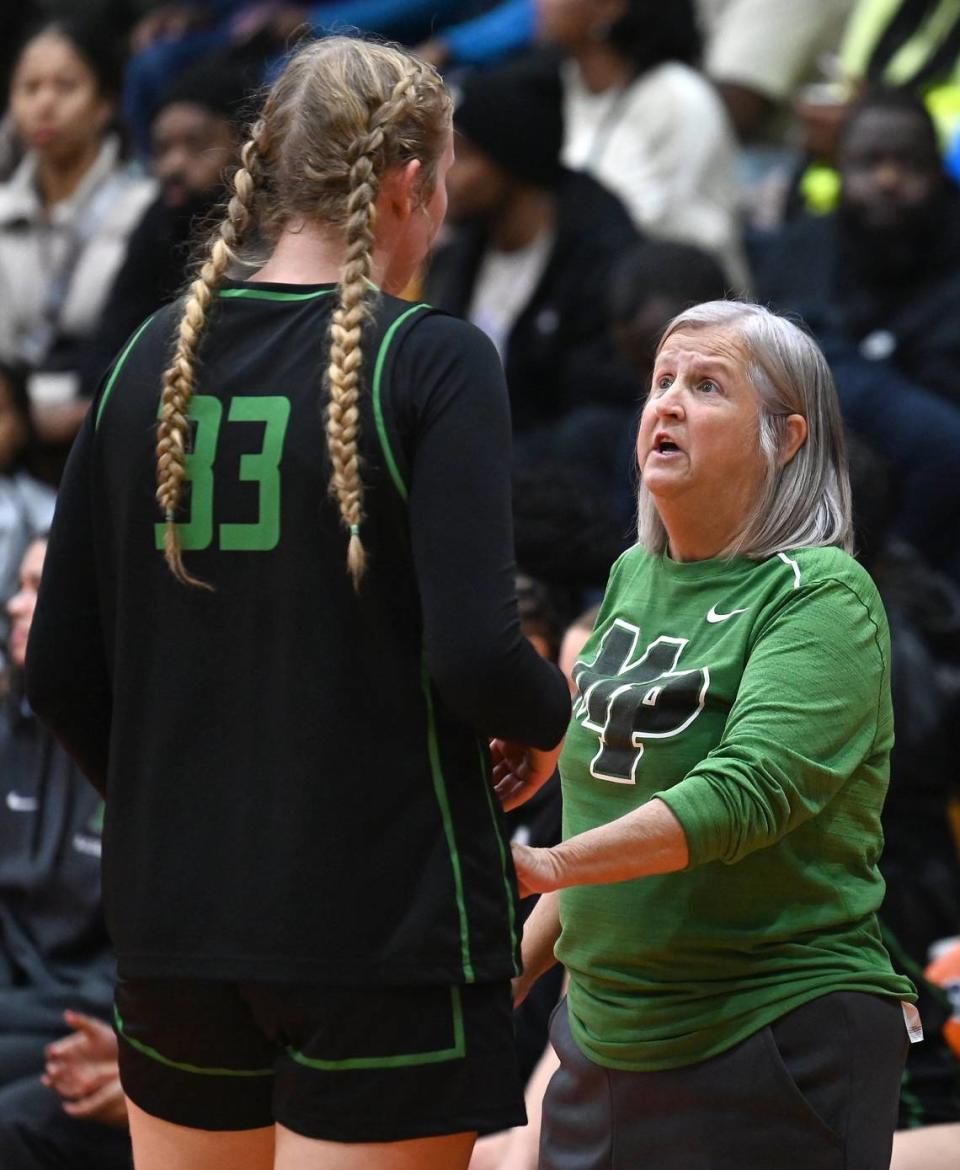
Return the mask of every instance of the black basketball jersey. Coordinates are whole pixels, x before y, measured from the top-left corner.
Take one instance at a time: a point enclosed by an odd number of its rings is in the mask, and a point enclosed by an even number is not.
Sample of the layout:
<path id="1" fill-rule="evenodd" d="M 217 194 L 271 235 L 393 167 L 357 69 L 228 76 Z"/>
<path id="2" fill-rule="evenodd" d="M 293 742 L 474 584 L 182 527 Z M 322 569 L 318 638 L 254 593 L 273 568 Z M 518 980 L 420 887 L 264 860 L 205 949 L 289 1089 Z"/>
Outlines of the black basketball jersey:
<path id="1" fill-rule="evenodd" d="M 185 498 L 177 521 L 186 565 L 212 592 L 178 584 L 165 564 L 155 490 L 156 416 L 181 306 L 168 306 L 139 328 L 109 372 L 72 453 L 61 491 L 31 640 L 27 686 L 36 707 L 108 798 L 103 851 L 105 904 L 121 975 L 366 983 L 469 982 L 509 976 L 515 969 L 517 942 L 514 876 L 488 774 L 487 740 L 492 734 L 548 748 L 562 736 L 570 706 L 563 680 L 522 639 L 516 611 L 509 492 L 509 416 L 500 363 L 488 341 L 469 324 L 381 294 L 365 332 L 360 438 L 368 567 L 358 594 L 346 570 L 346 535 L 329 488 L 324 379 L 335 287 L 251 283 L 222 288 L 198 353 Z"/>

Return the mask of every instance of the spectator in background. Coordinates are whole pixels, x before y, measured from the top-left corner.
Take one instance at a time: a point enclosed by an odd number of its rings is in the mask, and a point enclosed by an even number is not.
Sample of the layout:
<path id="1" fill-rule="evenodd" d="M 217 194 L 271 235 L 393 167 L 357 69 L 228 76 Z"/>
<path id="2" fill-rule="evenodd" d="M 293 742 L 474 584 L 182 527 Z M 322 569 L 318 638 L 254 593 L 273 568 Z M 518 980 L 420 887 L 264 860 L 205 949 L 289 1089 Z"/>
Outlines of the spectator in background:
<path id="1" fill-rule="evenodd" d="M 901 489 L 895 532 L 918 547 L 932 562 L 960 580 L 960 476 L 960 332 L 955 324 L 960 307 L 960 195 L 945 175 L 932 122 L 920 100 L 900 91 L 880 91 L 866 96 L 852 111 L 839 150 L 842 202 L 835 215 L 803 218 L 783 231 L 761 263 L 757 281 L 760 298 L 804 317 L 815 333 L 833 369 L 846 422 L 890 462 Z"/>
<path id="2" fill-rule="evenodd" d="M 519 49 L 531 39 L 533 22 L 529 10 L 532 0 L 519 0 L 528 13 L 501 12 L 493 0 L 319 0 L 301 4 L 254 0 L 202 0 L 194 3 L 160 4 L 136 26 L 132 40 L 134 53 L 125 83 L 124 110 L 139 150 L 145 157 L 149 151 L 149 125 L 160 97 L 175 75 L 202 58 L 225 53 L 272 73 L 296 37 L 331 33 L 369 32 L 413 45 L 452 25 L 463 25 L 450 33 L 459 61 L 486 64 Z M 424 54 L 438 64 L 450 55 L 449 50 Z M 516 0 L 510 0 L 505 8 L 516 8 Z"/>
<path id="3" fill-rule="evenodd" d="M 589 176 L 565 170 L 559 161 L 563 135 L 560 86 L 553 68 L 527 60 L 466 77 L 454 115 L 458 154 L 447 180 L 451 232 L 433 257 L 425 282 L 425 297 L 433 304 L 471 320 L 495 342 L 505 365 L 519 459 L 523 462 L 574 461 L 605 486 L 627 475 L 626 453 L 620 467 L 611 468 L 611 441 L 625 435 L 627 448 L 638 394 L 634 380 L 616 357 L 608 336 L 604 297 L 609 270 L 616 257 L 638 237 L 627 212 L 618 199 Z"/>
<path id="4" fill-rule="evenodd" d="M 770 135 L 778 113 L 782 112 L 802 82 L 816 80 L 818 57 L 838 48 L 852 0 L 769 0 L 696 0 L 704 35 L 704 70 L 717 86 L 739 137 L 746 142 Z"/>
<path id="5" fill-rule="evenodd" d="M 955 0 L 856 0 L 840 44 L 834 81 L 811 100 L 804 93 L 797 105 L 804 129 L 804 142 L 809 162 L 789 203 L 788 214 L 798 205 L 821 214 L 834 209 L 839 195 L 839 179 L 834 168 L 841 134 L 850 105 L 868 88 L 887 87 L 901 89 L 923 98 L 945 145 L 960 126 L 960 7 Z"/>
<path id="6" fill-rule="evenodd" d="M 31 371 L 30 390 L 39 437 L 44 443 L 64 443 L 73 438 L 87 404 L 77 397 L 79 348 L 95 328 L 113 276 L 123 261 L 128 236 L 154 193 L 153 183 L 132 175 L 121 162 L 119 137 L 111 131 L 120 72 L 108 32 L 71 19 L 45 25 L 29 37 L 18 56 L 11 87 L 10 114 L 27 153 L 14 175 L 0 187 L 0 360 L 24 363 Z"/>
<path id="7" fill-rule="evenodd" d="M 21 590 L 7 603 L 11 624 L 9 651 L 15 672 L 0 724 L 0 774 L 6 797 L 0 807 L 0 1163 L 4 1170 L 37 1170 L 77 1163 L 107 1170 L 129 1166 L 129 1139 L 100 1124 L 78 1122 L 65 1113 L 58 1098 L 39 1081 L 45 1064 L 44 1046 L 61 1036 L 65 1009 L 77 1009 L 108 1020 L 113 996 L 114 964 L 103 921 L 100 897 L 100 855 L 103 802 L 64 751 L 38 722 L 22 697 L 21 675 L 46 549 L 45 537 L 30 544 L 20 569 Z"/>
<path id="8" fill-rule="evenodd" d="M 913 964 L 922 970 L 929 960 L 932 944 L 960 934 L 960 861 L 949 821 L 948 802 L 959 792 L 956 765 L 960 743 L 960 593 L 947 581 L 929 569 L 910 547 L 890 536 L 889 528 L 897 487 L 884 462 L 855 435 L 850 435 L 848 451 L 858 558 L 877 584 L 891 628 L 891 684 L 897 735 L 891 755 L 891 777 L 882 819 L 885 843 L 879 866 L 887 884 L 883 920 Z M 959 1109 L 950 1120 L 960 1119 Z"/>
<path id="9" fill-rule="evenodd" d="M 882 815 L 884 849 L 878 863 L 887 887 L 880 915 L 884 941 L 897 969 L 911 978 L 919 992 L 918 1008 L 924 1027 L 924 1043 L 910 1046 L 902 1085 L 892 1167 L 902 1170 L 954 1170 L 960 1151 L 960 1053 L 952 1052 L 942 1029 L 951 1012 L 946 994 L 923 975 L 935 943 L 960 932 L 960 863 L 948 818 L 948 799 L 957 792 L 956 758 L 960 747 L 960 598 L 951 585 L 926 567 L 911 549 L 890 537 L 888 527 L 896 487 L 886 465 L 857 436 L 848 436 L 848 454 L 858 559 L 873 576 L 888 616 L 891 636 L 891 688 L 897 733 L 891 756 L 890 784 Z"/>
<path id="10" fill-rule="evenodd" d="M 21 561 L 29 544 L 49 528 L 52 519 L 55 499 L 54 492 L 34 476 L 36 442 L 24 373 L 20 369 L 0 363 L 0 604 L 4 604 L 16 590 Z M 0 641 L 5 641 L 8 627 L 6 610 L 0 613 Z"/>
<path id="11" fill-rule="evenodd" d="M 563 159 L 567 166 L 587 171 L 621 197 L 640 228 L 652 235 L 696 243 L 719 256 L 734 287 L 744 288 L 748 280 L 737 213 L 736 142 L 720 97 L 695 67 L 702 47 L 691 0 L 549 0 L 537 0 L 538 36 L 569 55 L 562 68 L 565 124 Z"/>
<path id="12" fill-rule="evenodd" d="M 717 261 L 708 253 L 693 245 L 659 240 L 642 242 L 622 256 L 612 273 L 609 285 L 608 301 L 612 332 L 619 351 L 630 367 L 642 394 L 646 394 L 651 382 L 655 355 L 661 334 L 669 321 L 691 305 L 724 298 L 726 287 L 725 276 Z"/>
<path id="13" fill-rule="evenodd" d="M 417 53 L 441 68 L 451 65 L 482 65 L 521 53 L 529 48 L 533 41 L 535 29 L 535 0 L 501 0 L 493 7 L 472 19 L 442 29 L 418 47 Z"/>
<path id="14" fill-rule="evenodd" d="M 92 398 L 105 370 L 134 330 L 155 310 L 177 295 L 187 276 L 191 239 L 224 194 L 224 173 L 237 159 L 240 143 L 240 118 L 247 95 L 247 73 L 240 68 L 214 63 L 188 71 L 175 81 L 160 105 L 151 128 L 152 171 L 161 189 L 130 236 L 126 257 L 114 281 L 96 331 L 83 355 L 84 393 Z"/>

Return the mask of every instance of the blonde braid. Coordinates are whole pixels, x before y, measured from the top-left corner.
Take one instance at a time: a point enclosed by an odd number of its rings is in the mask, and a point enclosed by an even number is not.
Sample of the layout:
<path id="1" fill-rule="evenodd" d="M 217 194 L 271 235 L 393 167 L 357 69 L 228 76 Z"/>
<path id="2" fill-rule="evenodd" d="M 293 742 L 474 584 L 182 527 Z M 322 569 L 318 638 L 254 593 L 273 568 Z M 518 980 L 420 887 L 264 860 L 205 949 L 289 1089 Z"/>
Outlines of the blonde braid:
<path id="1" fill-rule="evenodd" d="M 370 314 L 368 295 L 372 265 L 376 203 L 383 166 L 384 146 L 389 125 L 417 97 L 417 84 L 425 69 L 419 62 L 411 61 L 390 95 L 371 118 L 369 132 L 355 140 L 348 155 L 349 192 L 345 230 L 346 255 L 340 283 L 340 299 L 332 319 L 330 357 L 328 369 L 329 401 L 326 426 L 328 449 L 332 470 L 330 490 L 338 503 L 342 522 L 349 532 L 346 566 L 358 591 L 366 566 L 366 554 L 359 532 L 363 519 L 363 489 L 358 448 L 360 377 L 362 361 L 361 339 L 363 326 Z"/>
<path id="2" fill-rule="evenodd" d="M 176 349 L 172 362 L 164 374 L 160 418 L 157 431 L 157 483 L 156 498 L 164 517 L 164 557 L 173 574 L 182 584 L 208 589 L 213 587 L 191 575 L 184 567 L 176 518 L 186 478 L 186 439 L 189 427 L 188 413 L 195 386 L 195 362 L 199 342 L 218 288 L 252 224 L 260 166 L 260 142 L 264 127 L 259 123 L 241 151 L 242 162 L 233 179 L 234 192 L 229 202 L 226 216 L 219 226 L 208 256 L 190 287 L 178 329 Z"/>

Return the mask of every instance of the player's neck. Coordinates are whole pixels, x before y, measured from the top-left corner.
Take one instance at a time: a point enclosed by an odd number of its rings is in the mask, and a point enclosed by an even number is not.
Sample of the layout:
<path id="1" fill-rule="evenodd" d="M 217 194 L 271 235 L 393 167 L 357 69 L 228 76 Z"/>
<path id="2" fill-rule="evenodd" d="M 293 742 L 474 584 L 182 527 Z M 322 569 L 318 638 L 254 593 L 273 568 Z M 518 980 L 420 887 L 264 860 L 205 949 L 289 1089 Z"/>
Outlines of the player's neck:
<path id="1" fill-rule="evenodd" d="M 306 224 L 297 230 L 285 229 L 281 232 L 270 258 L 250 279 L 264 282 L 290 284 L 317 284 L 336 283 L 341 279 L 345 255 L 345 246 L 341 233 Z M 385 262 L 375 247 L 372 263 L 371 280 L 377 285 Z"/>

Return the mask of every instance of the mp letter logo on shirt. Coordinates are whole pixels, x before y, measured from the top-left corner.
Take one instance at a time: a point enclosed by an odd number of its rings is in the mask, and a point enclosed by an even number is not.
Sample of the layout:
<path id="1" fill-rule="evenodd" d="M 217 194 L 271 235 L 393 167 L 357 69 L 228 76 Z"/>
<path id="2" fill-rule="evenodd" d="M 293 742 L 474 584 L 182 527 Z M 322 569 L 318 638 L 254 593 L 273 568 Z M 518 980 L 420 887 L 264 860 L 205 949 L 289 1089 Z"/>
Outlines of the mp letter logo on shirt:
<path id="1" fill-rule="evenodd" d="M 677 665 L 688 640 L 662 636 L 649 643 L 638 657 L 640 628 L 618 618 L 603 636 L 595 661 L 578 665 L 573 674 L 580 696 L 573 712 L 584 728 L 597 732 L 601 745 L 589 768 L 596 779 L 628 784 L 636 783 L 636 770 L 644 754 L 644 740 L 673 737 L 681 733 L 696 719 L 703 707 L 710 680 L 709 668 L 678 670 Z"/>

